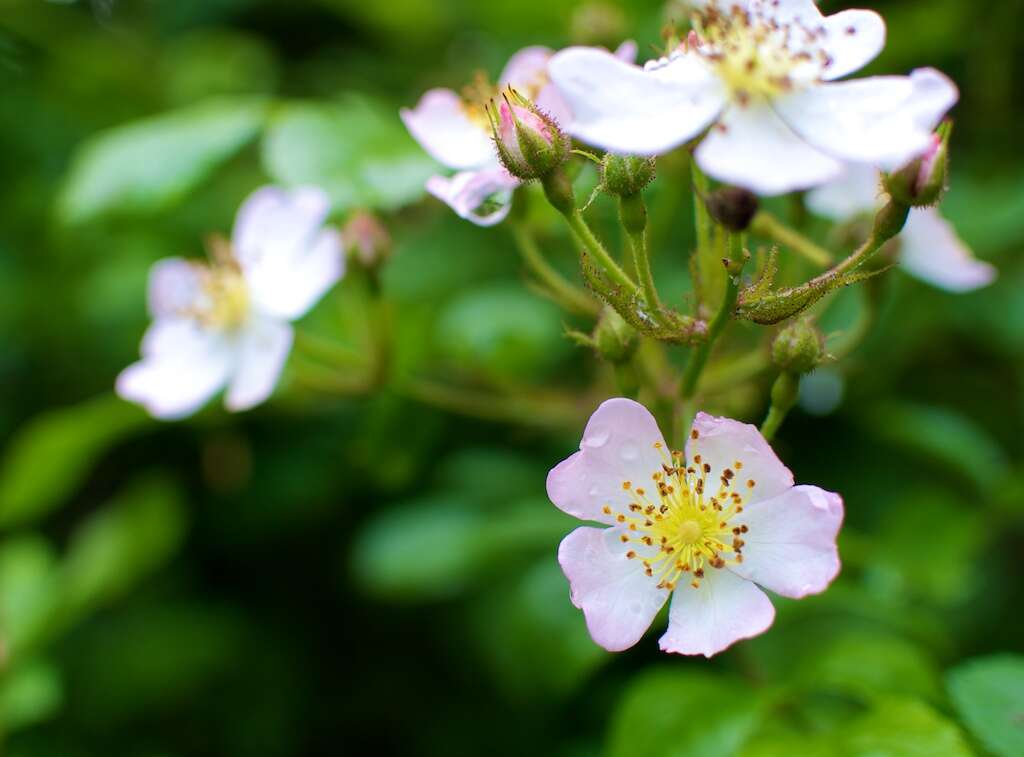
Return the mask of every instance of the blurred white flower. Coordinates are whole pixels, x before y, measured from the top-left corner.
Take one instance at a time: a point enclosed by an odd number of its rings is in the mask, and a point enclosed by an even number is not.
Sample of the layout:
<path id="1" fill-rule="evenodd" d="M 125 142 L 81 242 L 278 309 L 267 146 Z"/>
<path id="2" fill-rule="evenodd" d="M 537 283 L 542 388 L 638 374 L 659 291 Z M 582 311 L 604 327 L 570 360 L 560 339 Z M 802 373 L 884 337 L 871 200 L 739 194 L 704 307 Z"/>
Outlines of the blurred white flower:
<path id="1" fill-rule="evenodd" d="M 952 292 L 966 292 L 986 286 L 995 280 L 997 273 L 994 266 L 976 259 L 948 221 L 941 216 L 937 208 L 912 208 L 907 221 L 898 237 L 900 265 L 912 275 L 932 285 Z M 883 205 L 886 198 L 882 185 L 880 172 L 868 164 L 848 164 L 837 179 L 808 193 L 805 201 L 815 213 L 839 221 L 845 221 L 862 214 L 873 214 Z"/>
<path id="2" fill-rule="evenodd" d="M 694 33 L 671 55 L 638 68 L 595 48 L 571 48 L 555 55 L 549 66 L 551 77 L 575 114 L 566 131 L 584 141 L 614 152 L 650 155 L 665 153 L 710 129 L 694 153 L 698 164 L 708 175 L 767 196 L 822 184 L 838 175 L 844 161 L 864 161 L 891 171 L 924 150 L 938 121 L 959 97 L 954 84 L 934 69 L 919 69 L 908 76 L 884 76 L 844 82 L 834 82 L 870 62 L 884 48 L 885 22 L 874 12 L 854 9 L 824 17 L 811 0 L 704 0 L 695 3 Z"/>
<path id="3" fill-rule="evenodd" d="M 425 93 L 414 108 L 401 110 L 401 117 L 410 133 L 435 160 L 456 172 L 453 176 L 435 175 L 426 184 L 427 190 L 447 204 L 461 217 L 481 226 L 490 226 L 502 222 L 511 208 L 512 191 L 521 183 L 500 164 L 493 142 L 492 128 L 484 108 L 506 88 L 512 87 L 560 125 L 570 123 L 572 113 L 556 88 L 551 85 L 547 70 L 553 51 L 545 47 L 535 46 L 522 49 L 509 60 L 496 85 L 492 85 L 482 75 L 460 94 L 448 89 L 432 89 Z M 632 61 L 636 55 L 636 44 L 626 41 L 614 54 L 622 59 Z"/>
<path id="4" fill-rule="evenodd" d="M 213 240 L 209 263 L 172 257 L 158 262 L 151 268 L 148 291 L 149 307 L 153 320 L 142 341 L 141 360 L 125 369 L 115 382 L 119 396 L 142 405 L 155 417 L 166 419 L 182 418 L 193 413 L 226 386 L 225 406 L 232 411 L 246 410 L 264 401 L 272 393 L 291 347 L 293 334 L 290 322 L 304 315 L 344 273 L 344 258 L 340 233 L 323 225 L 330 207 L 328 196 L 318 188 L 283 189 L 265 186 L 252 194 L 239 209 L 231 241 Z"/>

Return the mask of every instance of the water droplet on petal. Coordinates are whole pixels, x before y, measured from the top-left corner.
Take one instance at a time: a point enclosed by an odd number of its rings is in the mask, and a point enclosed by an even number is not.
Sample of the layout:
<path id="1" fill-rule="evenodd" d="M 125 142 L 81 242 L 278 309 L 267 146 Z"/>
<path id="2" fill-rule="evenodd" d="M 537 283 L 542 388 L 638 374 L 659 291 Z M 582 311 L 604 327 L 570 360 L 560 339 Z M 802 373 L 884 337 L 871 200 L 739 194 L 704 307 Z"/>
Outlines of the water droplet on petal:
<path id="1" fill-rule="evenodd" d="M 584 438 L 583 443 L 585 446 L 593 448 L 599 448 L 605 445 L 608 441 L 610 437 L 610 432 L 608 428 L 599 428 L 593 430 Z"/>
<path id="2" fill-rule="evenodd" d="M 625 442 L 620 449 L 620 456 L 623 461 L 629 462 L 637 460 L 639 457 L 639 448 L 634 442 Z"/>

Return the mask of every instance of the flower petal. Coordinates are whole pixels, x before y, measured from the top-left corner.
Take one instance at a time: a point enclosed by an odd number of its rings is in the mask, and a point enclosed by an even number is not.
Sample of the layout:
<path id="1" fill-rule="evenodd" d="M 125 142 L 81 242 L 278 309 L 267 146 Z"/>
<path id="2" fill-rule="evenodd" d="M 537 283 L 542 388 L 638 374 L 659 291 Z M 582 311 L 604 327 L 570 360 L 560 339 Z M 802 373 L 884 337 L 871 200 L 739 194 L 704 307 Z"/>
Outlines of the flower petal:
<path id="1" fill-rule="evenodd" d="M 436 175 L 427 180 L 426 190 L 448 205 L 461 217 L 479 226 L 492 226 L 504 220 L 511 208 L 512 190 L 519 185 L 519 181 L 500 166 L 494 166 L 483 170 L 460 172 L 451 177 Z"/>
<path id="2" fill-rule="evenodd" d="M 558 553 L 559 562 L 570 584 L 572 603 L 583 611 L 590 634 L 595 642 L 609 651 L 621 651 L 634 645 L 644 634 L 668 597 L 669 591 L 657 588 L 657 582 L 645 574 L 640 559 L 627 559 L 625 546 L 620 542 L 618 529 L 579 527 L 561 541 Z"/>
<path id="3" fill-rule="evenodd" d="M 455 92 L 445 89 L 434 89 L 425 93 L 414 109 L 402 109 L 400 115 L 409 132 L 432 157 L 447 167 L 458 170 L 477 168 L 495 161 L 495 150 L 488 131 L 485 126 L 470 119 L 460 98 Z"/>
<path id="4" fill-rule="evenodd" d="M 307 242 L 306 246 L 299 253 L 288 256 L 267 255 L 257 266 L 251 266 L 246 272 L 246 277 L 254 302 L 259 310 L 279 318 L 293 320 L 302 316 L 343 276 L 345 269 L 345 259 L 341 234 L 337 229 L 325 228 Z"/>
<path id="5" fill-rule="evenodd" d="M 935 70 L 918 70 L 909 77 L 873 77 L 846 82 L 818 85 L 776 99 L 774 107 L 788 125 L 805 140 L 828 154 L 845 160 L 870 163 L 885 170 L 894 170 L 923 152 L 931 142 L 931 132 L 938 121 L 958 97 L 956 87 L 945 77 Z"/>
<path id="6" fill-rule="evenodd" d="M 142 347 L 143 359 L 123 370 L 116 380 L 116 391 L 122 398 L 143 405 L 152 416 L 167 420 L 182 418 L 193 414 L 224 386 L 235 363 L 235 353 L 229 341 L 220 333 L 203 329 L 191 320 L 179 318 L 166 318 L 155 321 L 144 336 Z"/>
<path id="7" fill-rule="evenodd" d="M 693 465 L 698 454 L 702 463 L 711 466 L 706 478 L 713 493 L 727 468 L 733 472 L 732 487 L 743 495 L 744 505 L 774 497 L 788 490 L 794 483 L 792 474 L 781 462 L 755 426 L 701 412 L 695 418 L 686 447 L 687 465 Z"/>
<path id="8" fill-rule="evenodd" d="M 183 258 L 174 257 L 157 261 L 150 269 L 147 294 L 149 311 L 154 319 L 181 314 L 195 304 L 197 299 L 201 294 L 201 284 L 199 270 L 195 264 Z"/>
<path id="9" fill-rule="evenodd" d="M 584 431 L 579 451 L 557 465 L 547 476 L 547 490 L 549 498 L 561 510 L 580 519 L 614 524 L 614 516 L 602 512 L 606 505 L 618 512 L 624 512 L 637 497 L 623 484 L 628 481 L 631 487 L 653 487 L 652 474 L 661 472 L 663 463 L 670 462 L 661 433 L 653 416 L 643 405 L 627 398 L 613 398 L 602 403 L 591 417 Z M 660 450 L 655 447 L 655 443 L 663 445 Z"/>
<path id="10" fill-rule="evenodd" d="M 966 292 L 989 285 L 996 279 L 997 270 L 990 264 L 977 260 L 956 233 L 954 227 L 933 208 L 913 209 L 900 236 L 900 263 L 909 273 L 926 282 L 943 289 L 954 292 Z"/>
<path id="11" fill-rule="evenodd" d="M 502 88 L 510 86 L 527 96 L 546 82 L 548 63 L 555 52 L 549 48 L 542 46 L 530 46 L 520 50 L 510 58 L 499 78 L 499 84 Z"/>
<path id="12" fill-rule="evenodd" d="M 291 348 L 293 337 L 292 327 L 288 323 L 267 317 L 255 316 L 239 336 L 239 353 L 238 362 L 225 398 L 225 407 L 234 412 L 246 410 L 266 400 L 272 394 Z"/>
<path id="13" fill-rule="evenodd" d="M 744 507 L 743 513 L 735 517 L 734 522 L 745 524 L 750 530 L 744 535 L 743 562 L 730 568 L 737 574 L 783 596 L 798 598 L 823 591 L 839 572 L 840 564 L 836 543 L 836 538 L 845 513 L 840 495 L 812 486 L 800 485 L 768 500 L 761 500 Z"/>
<path id="14" fill-rule="evenodd" d="M 596 48 L 573 47 L 557 53 L 548 65 L 551 78 L 566 100 L 574 116 L 567 131 L 585 142 L 616 152 L 650 155 L 663 153 L 698 135 L 723 108 L 724 94 L 720 83 L 697 55 L 680 55 L 658 68 L 644 70 L 623 61 L 607 51 Z"/>
<path id="15" fill-rule="evenodd" d="M 883 196 L 879 172 L 869 164 L 859 163 L 850 163 L 845 166 L 842 174 L 835 180 L 811 190 L 806 196 L 806 204 L 816 214 L 839 221 L 851 218 L 861 213 L 873 212 L 882 204 Z"/>
<path id="16" fill-rule="evenodd" d="M 737 641 L 758 635 L 768 629 L 774 621 L 775 610 L 767 596 L 754 584 L 725 569 L 710 569 L 696 589 L 685 583 L 676 589 L 670 608 L 668 629 L 658 642 L 664 652 L 710 657 L 724 650 Z"/>
<path id="17" fill-rule="evenodd" d="M 733 106 L 724 113 L 718 125 L 711 130 L 696 151 L 697 162 L 706 173 L 721 181 L 739 185 L 761 195 L 775 195 L 825 182 L 839 174 L 841 164 L 808 144 L 790 130 L 782 120 L 766 105 L 752 104 L 745 107 Z"/>
<path id="18" fill-rule="evenodd" d="M 244 269 L 259 265 L 271 257 L 289 258 L 302 253 L 324 222 L 330 209 L 329 196 L 318 187 L 309 186 L 286 189 L 275 186 L 265 186 L 254 191 L 238 210 L 232 235 L 233 252 Z"/>

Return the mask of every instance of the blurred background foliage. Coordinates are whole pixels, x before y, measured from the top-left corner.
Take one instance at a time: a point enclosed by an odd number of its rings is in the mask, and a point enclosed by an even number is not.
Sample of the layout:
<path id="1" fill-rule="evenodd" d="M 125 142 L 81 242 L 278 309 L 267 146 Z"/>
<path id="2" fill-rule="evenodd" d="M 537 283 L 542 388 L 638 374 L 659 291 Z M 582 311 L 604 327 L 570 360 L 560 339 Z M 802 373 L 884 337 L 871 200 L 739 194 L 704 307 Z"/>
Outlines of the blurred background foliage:
<path id="1" fill-rule="evenodd" d="M 559 539 L 574 525 L 545 500 L 545 472 L 576 445 L 585 416 L 612 388 L 590 357 L 561 337 L 566 325 L 555 307 L 528 291 L 507 230 L 477 230 L 422 195 L 422 180 L 436 168 L 405 134 L 396 113 L 432 85 L 460 86 L 479 68 L 495 77 L 510 53 L 527 44 L 614 43 L 631 36 L 647 51 L 674 10 L 657 0 L 586 3 L 575 0 L 309 0 L 6 0 L 0 4 L 0 172 L 0 386 L 0 752 L 18 757 L 359 754 L 680 756 L 1024 754 L 1024 295 L 1024 155 L 1020 149 L 1023 3 L 956 0 L 877 0 L 891 32 L 875 73 L 937 65 L 959 82 L 952 188 L 943 208 L 978 254 L 1001 269 L 997 285 L 967 296 L 948 296 L 894 272 L 885 277 L 877 329 L 848 360 L 814 374 L 775 446 L 799 479 L 844 493 L 843 575 L 825 595 L 797 603 L 780 600 L 774 629 L 711 660 L 663 657 L 650 637 L 624 655 L 608 655 L 590 641 L 553 556 Z M 148 265 L 164 255 L 200 253 L 203 234 L 229 231 L 234 210 L 249 191 L 266 181 L 322 184 L 331 194 L 339 221 L 357 207 L 380 211 L 397 243 L 383 278 L 394 327 L 394 377 L 371 397 L 331 397 L 332 371 L 298 353 L 276 401 L 245 416 L 228 416 L 215 406 L 188 423 L 159 425 L 111 395 L 112 379 L 135 355 L 145 323 L 144 284 Z M 688 289 L 683 255 L 693 245 L 685 165 L 670 156 L 652 193 L 658 276 L 677 303 Z M 368 330 L 359 282 L 350 276 L 303 326 L 360 348 Z M 710 400 L 707 409 L 755 420 L 764 410 L 765 377 Z M 444 411 L 453 398 L 434 385 L 412 391 L 403 379 L 416 373 L 454 380 L 476 419 Z M 573 271 L 572 248 L 540 208 L 535 221 L 560 268 Z M 843 293 L 822 320 L 842 330 L 863 307 L 856 294 Z"/>

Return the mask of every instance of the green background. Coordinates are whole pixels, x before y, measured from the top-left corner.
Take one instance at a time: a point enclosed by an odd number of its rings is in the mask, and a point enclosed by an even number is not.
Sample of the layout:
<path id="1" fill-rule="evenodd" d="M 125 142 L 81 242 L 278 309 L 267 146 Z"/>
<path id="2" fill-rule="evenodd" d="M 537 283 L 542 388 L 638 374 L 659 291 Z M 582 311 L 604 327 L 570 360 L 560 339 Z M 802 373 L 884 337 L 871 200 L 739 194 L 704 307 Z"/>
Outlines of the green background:
<path id="1" fill-rule="evenodd" d="M 842 492 L 848 513 L 840 541 L 844 572 L 826 594 L 797 603 L 777 598 L 778 620 L 768 633 L 710 660 L 661 656 L 651 635 L 625 654 L 608 655 L 590 641 L 553 556 L 572 523 L 545 500 L 546 470 L 573 450 L 587 415 L 612 386 L 592 356 L 563 338 L 563 316 L 529 291 L 507 230 L 474 228 L 422 194 L 422 180 L 436 168 L 406 135 L 396 114 L 430 86 L 460 86 L 479 68 L 495 77 L 510 54 L 526 44 L 658 42 L 664 12 L 659 2 L 624 2 L 589 17 L 574 0 L 423 0 L 286 2 L 217 0 L 0 3 L 0 750 L 15 757 L 365 754 L 690 756 L 1024 754 L 1024 401 L 1024 153 L 1020 148 L 1023 4 L 935 0 L 875 2 L 889 24 L 889 44 L 869 73 L 936 65 L 959 83 L 950 191 L 942 209 L 977 253 L 1001 270 L 997 285 L 962 297 L 935 291 L 895 270 L 884 278 L 879 324 L 866 343 L 818 383 L 843 386 L 842 401 L 825 416 L 794 410 L 774 445 L 799 480 Z M 369 397 L 302 391 L 337 377 L 295 359 L 275 401 L 246 415 L 228 416 L 217 404 L 185 424 L 158 424 L 110 394 L 117 372 L 134 359 L 146 321 L 144 292 L 147 267 L 164 255 L 199 254 L 204 233 L 229 233 L 234 211 L 250 190 L 267 181 L 323 184 L 341 221 L 357 206 L 379 210 L 397 241 L 383 278 L 394 327 L 394 374 Z M 688 287 L 684 254 L 694 244 L 686 182 L 669 160 L 652 194 L 658 277 L 677 304 Z M 303 326 L 359 348 L 367 332 L 358 277 L 348 277 Z M 476 420 L 415 401 L 403 381 L 422 374 L 486 393 Z M 759 420 L 770 377 L 760 376 L 708 405 L 710 411 Z M 536 211 L 543 244 L 564 271 L 573 272 L 572 248 L 547 213 Z M 832 313 L 840 329 L 859 303 L 844 293 Z"/>

